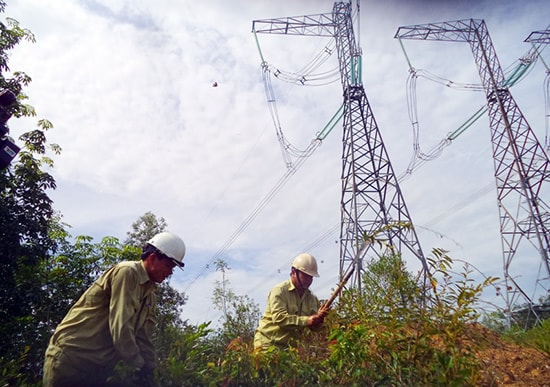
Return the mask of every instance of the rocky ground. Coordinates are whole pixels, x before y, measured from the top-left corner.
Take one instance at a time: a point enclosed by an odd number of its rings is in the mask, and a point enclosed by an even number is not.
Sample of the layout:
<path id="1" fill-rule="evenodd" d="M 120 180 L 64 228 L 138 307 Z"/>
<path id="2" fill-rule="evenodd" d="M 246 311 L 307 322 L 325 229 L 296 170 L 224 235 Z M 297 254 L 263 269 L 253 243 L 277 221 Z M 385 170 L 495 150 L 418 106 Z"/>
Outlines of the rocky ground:
<path id="1" fill-rule="evenodd" d="M 479 358 L 484 365 L 482 386 L 519 386 L 523 387 L 540 386 L 550 386 L 550 356 L 543 352 L 532 348 L 511 343 L 502 339 L 496 334 L 484 328 L 481 332 L 486 343 L 478 353 Z"/>

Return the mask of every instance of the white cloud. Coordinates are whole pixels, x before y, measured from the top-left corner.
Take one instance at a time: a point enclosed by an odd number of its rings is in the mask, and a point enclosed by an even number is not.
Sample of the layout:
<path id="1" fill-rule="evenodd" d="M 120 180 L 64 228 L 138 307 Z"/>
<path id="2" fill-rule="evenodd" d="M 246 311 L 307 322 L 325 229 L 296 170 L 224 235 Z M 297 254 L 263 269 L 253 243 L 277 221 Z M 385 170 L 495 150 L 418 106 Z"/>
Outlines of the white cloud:
<path id="1" fill-rule="evenodd" d="M 22 43 L 11 56 L 11 70 L 24 70 L 34 78 L 27 92 L 40 117 L 50 118 L 55 127 L 47 137 L 63 147 L 62 155 L 54 158 L 58 189 L 51 195 L 75 234 L 125 237 L 131 223 L 148 210 L 166 219 L 172 231 L 182 234 L 190 250 L 185 273 L 174 274 L 173 283 L 188 291 L 189 301 L 185 312 L 193 323 L 219 317 L 210 302 L 214 280 L 219 279 L 212 266 L 200 277 L 196 277 L 286 171 L 267 106 L 261 74 L 260 57 L 252 31 L 252 20 L 330 12 L 333 1 L 221 1 L 185 2 L 161 0 L 152 5 L 143 1 L 14 0 L 5 12 L 35 33 L 37 44 Z M 503 67 L 515 61 L 530 48 L 523 41 L 531 31 L 546 28 L 549 12 L 543 0 L 512 2 L 436 2 L 395 0 L 362 5 L 360 40 L 363 51 L 363 79 L 368 97 L 397 175 L 405 170 L 413 147 L 406 101 L 407 61 L 394 35 L 399 26 L 468 18 L 484 18 Z M 450 145 L 439 158 L 426 164 L 402 183 L 402 190 L 426 254 L 433 247 L 447 247 L 457 258 L 470 260 L 488 275 L 502 276 L 497 209 L 494 188 L 488 120 L 485 116 Z M 271 286 L 287 277 L 291 259 L 339 222 L 341 135 L 340 124 L 331 132 L 324 143 L 222 255 L 230 264 L 229 280 L 237 294 L 248 294 L 262 305 Z M 338 83 L 325 87 L 298 88 L 276 83 L 278 107 L 286 135 L 304 149 L 334 114 L 342 98 Z M 460 125 L 484 103 L 483 94 L 453 90 L 419 81 L 418 97 L 422 145 L 427 150 Z M 467 44 L 405 41 L 405 47 L 411 63 L 458 82 L 480 82 Z M 267 61 L 283 70 L 295 71 L 328 43 L 327 39 L 261 35 L 261 47 Z M 512 92 L 540 140 L 544 134 L 543 66 L 537 65 Z M 322 277 L 314 282 L 313 289 L 322 298 L 328 297 L 338 278 L 338 235 L 336 231 L 311 251 L 319 258 Z M 30 126 L 29 121 L 9 122 L 15 136 Z"/>

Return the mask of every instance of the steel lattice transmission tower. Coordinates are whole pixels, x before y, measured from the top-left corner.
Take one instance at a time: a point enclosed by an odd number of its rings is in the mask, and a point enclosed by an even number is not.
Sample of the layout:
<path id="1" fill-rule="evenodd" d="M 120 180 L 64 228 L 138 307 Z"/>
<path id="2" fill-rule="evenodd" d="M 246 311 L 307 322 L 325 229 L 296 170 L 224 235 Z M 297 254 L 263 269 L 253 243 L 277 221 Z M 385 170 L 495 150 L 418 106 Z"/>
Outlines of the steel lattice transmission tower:
<path id="1" fill-rule="evenodd" d="M 400 27 L 394 38 L 407 39 L 448 41 L 469 43 L 486 94 L 491 134 L 497 193 L 497 201 L 499 212 L 503 260 L 504 278 L 506 289 L 504 293 L 508 315 L 511 316 L 511 308 L 518 305 L 518 300 L 533 310 L 534 295 L 548 296 L 550 276 L 550 215 L 549 208 L 542 197 L 550 181 L 549 159 L 513 98 L 508 87 L 484 21 L 471 19 L 450 22 Z M 522 274 L 536 275 L 536 279 L 532 294 L 528 294 L 528 287 L 518 282 Z M 537 272 L 525 273 L 527 261 L 530 257 L 535 257 L 539 267 Z M 513 263 L 520 265 L 513 267 Z"/>
<path id="2" fill-rule="evenodd" d="M 378 251 L 374 245 L 367 245 L 365 249 L 360 248 L 362 237 L 383 229 L 379 234 L 387 240 L 389 246 L 404 255 L 406 249 L 421 261 L 423 271 L 426 271 L 426 262 L 395 174 L 363 87 L 361 78 L 361 53 L 354 34 L 352 15 L 352 7 L 350 2 L 335 2 L 331 13 L 253 21 L 253 31 L 260 33 L 333 37 L 336 41 L 343 95 L 343 135 L 341 217 L 340 242 L 340 276 L 342 277 L 350 266 L 354 265 L 355 272 L 350 281 L 351 286 L 361 289 L 362 257 L 370 252 L 373 257 L 381 256 L 386 251 Z M 412 227 L 390 227 L 395 224 L 407 224 Z"/>

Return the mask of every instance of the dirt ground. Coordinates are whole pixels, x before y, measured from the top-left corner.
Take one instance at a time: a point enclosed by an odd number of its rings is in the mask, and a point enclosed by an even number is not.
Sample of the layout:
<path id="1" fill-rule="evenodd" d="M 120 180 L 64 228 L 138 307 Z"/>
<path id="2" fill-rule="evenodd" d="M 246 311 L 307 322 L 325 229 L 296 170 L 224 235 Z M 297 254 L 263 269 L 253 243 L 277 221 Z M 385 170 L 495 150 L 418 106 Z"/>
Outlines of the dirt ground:
<path id="1" fill-rule="evenodd" d="M 550 386 L 550 356 L 547 354 L 536 349 L 511 343 L 503 340 L 495 333 L 483 328 L 479 328 L 485 343 L 481 351 L 477 355 L 484 365 L 482 386 L 516 386 L 527 387 Z"/>

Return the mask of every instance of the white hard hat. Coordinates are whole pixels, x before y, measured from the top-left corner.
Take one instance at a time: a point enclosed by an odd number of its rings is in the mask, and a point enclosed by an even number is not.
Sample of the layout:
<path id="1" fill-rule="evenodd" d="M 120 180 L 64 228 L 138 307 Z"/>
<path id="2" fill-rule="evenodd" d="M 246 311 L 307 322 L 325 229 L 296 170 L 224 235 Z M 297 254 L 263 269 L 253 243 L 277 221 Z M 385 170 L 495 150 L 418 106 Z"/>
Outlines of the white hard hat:
<path id="1" fill-rule="evenodd" d="M 302 253 L 295 257 L 292 263 L 292 267 L 305 273 L 313 277 L 319 277 L 317 264 L 316 260 L 313 256 L 308 253 Z"/>
<path id="2" fill-rule="evenodd" d="M 160 251 L 164 255 L 173 260 L 176 265 L 183 267 L 184 265 L 182 261 L 185 255 L 186 249 L 185 244 L 182 239 L 174 234 L 167 232 L 163 232 L 156 235 L 147 242 L 150 245 L 154 247 Z"/>

